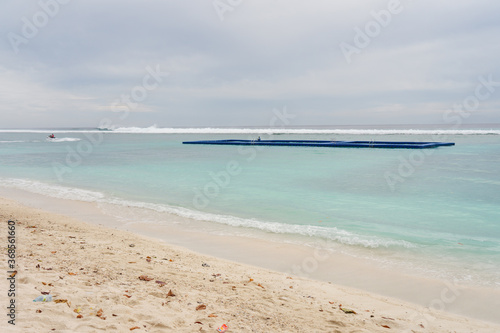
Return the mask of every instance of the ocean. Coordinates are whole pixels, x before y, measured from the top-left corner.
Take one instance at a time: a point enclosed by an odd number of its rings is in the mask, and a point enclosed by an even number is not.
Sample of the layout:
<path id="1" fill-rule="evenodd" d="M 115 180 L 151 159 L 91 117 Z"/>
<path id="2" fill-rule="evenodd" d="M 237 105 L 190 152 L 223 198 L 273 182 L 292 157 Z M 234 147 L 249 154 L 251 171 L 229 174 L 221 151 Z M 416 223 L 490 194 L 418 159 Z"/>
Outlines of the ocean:
<path id="1" fill-rule="evenodd" d="M 421 276 L 449 279 L 469 285 L 500 288 L 500 125 L 485 125 L 450 129 L 434 126 L 406 127 L 402 126 L 285 128 L 273 129 L 243 128 L 160 128 L 72 129 L 0 130 L 0 185 L 53 197 L 96 203 L 125 224 L 138 220 L 168 230 L 171 223 L 211 234 L 265 238 L 273 241 L 316 247 L 371 261 L 383 266 Z M 222 139 L 255 139 L 259 136 L 263 139 L 401 141 L 438 141 L 455 142 L 455 146 L 423 150 L 395 149 L 183 145 L 182 141 Z M 47 140 L 49 133 L 54 133 L 57 139 Z"/>

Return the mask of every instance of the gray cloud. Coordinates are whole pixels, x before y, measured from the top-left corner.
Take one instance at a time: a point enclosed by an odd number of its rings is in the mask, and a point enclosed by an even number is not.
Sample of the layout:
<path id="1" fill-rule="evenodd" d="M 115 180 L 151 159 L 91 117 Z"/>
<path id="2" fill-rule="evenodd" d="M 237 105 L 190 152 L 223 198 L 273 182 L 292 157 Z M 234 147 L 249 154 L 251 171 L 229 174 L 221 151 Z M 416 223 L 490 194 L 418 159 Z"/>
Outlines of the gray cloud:
<path id="1" fill-rule="evenodd" d="M 115 116 L 112 103 L 142 84 L 148 66 L 170 74 L 139 103 L 120 124 L 132 126 L 243 126 L 267 126 L 272 109 L 286 105 L 298 124 L 333 124 L 434 123 L 442 121 L 444 111 L 474 92 L 479 76 L 492 74 L 500 82 L 498 35 L 500 31 L 499 13 L 500 3 L 493 1 L 400 1 L 400 13 L 391 16 L 389 25 L 380 28 L 380 33 L 347 62 L 339 46 L 342 42 L 354 45 L 355 27 L 363 29 L 374 20 L 371 11 L 387 10 L 389 1 L 360 1 L 343 3 L 321 0 L 311 2 L 275 0 L 242 1 L 221 20 L 211 1 L 64 1 L 38 32 L 18 45 L 19 52 L 15 54 L 10 40 L 14 34 L 23 38 L 23 26 L 43 11 L 41 4 L 55 4 L 59 0 L 43 0 L 36 2 L 7 1 L 1 4 L 0 18 L 3 24 L 0 46 L 0 127 L 97 126 L 101 118 Z M 473 122 L 500 122 L 498 111 L 500 93 L 494 93 L 467 121 Z"/>

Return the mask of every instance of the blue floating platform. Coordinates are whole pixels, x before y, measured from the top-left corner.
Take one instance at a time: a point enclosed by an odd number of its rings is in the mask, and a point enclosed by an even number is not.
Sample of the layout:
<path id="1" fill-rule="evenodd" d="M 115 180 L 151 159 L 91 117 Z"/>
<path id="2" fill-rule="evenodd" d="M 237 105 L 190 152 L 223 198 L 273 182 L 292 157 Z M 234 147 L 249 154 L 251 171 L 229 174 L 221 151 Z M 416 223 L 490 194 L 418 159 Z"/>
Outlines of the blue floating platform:
<path id="1" fill-rule="evenodd" d="M 401 142 L 379 141 L 326 141 L 304 140 L 204 140 L 200 141 L 187 141 L 182 143 L 185 144 L 214 145 L 234 145 L 257 146 L 284 146 L 307 147 L 320 147 L 343 148 L 394 148 L 417 149 L 434 148 L 442 146 L 452 146 L 456 143 L 448 142 Z"/>

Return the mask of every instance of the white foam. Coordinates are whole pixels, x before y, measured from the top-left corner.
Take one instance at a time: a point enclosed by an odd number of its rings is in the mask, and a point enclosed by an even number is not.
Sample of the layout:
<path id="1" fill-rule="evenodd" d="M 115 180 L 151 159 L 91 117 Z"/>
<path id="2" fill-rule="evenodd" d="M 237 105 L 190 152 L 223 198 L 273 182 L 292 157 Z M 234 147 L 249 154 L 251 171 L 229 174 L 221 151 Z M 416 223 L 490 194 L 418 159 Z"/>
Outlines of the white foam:
<path id="1" fill-rule="evenodd" d="M 88 202 L 96 202 L 103 199 L 105 197 L 103 193 L 81 189 L 48 184 L 32 180 L 12 178 L 0 178 L 0 182 L 1 186 L 19 189 L 38 194 L 63 199 L 76 200 Z"/>
<path id="2" fill-rule="evenodd" d="M 297 235 L 320 238 L 348 245 L 360 246 L 369 248 L 388 247 L 396 247 L 413 248 L 415 245 L 406 241 L 400 240 L 383 239 L 383 238 L 359 235 L 341 229 L 320 227 L 307 225 L 293 225 L 274 222 L 261 221 L 254 219 L 246 219 L 233 216 L 208 213 L 181 207 L 176 207 L 167 205 L 136 201 L 126 200 L 114 197 L 110 197 L 101 192 L 87 190 L 43 183 L 36 181 L 23 179 L 11 178 L 5 179 L 0 177 L 0 184 L 5 187 L 10 187 L 48 196 L 57 198 L 91 202 L 106 203 L 120 206 L 147 209 L 162 213 L 167 213 L 194 220 L 203 221 L 228 225 L 234 227 L 240 227 L 259 230 L 272 233 Z"/>
<path id="3" fill-rule="evenodd" d="M 288 128 L 159 128 L 155 126 L 145 128 L 135 127 L 123 127 L 112 130 L 111 133 L 125 133 L 148 134 L 332 134 L 355 135 L 500 135 L 500 130 L 490 129 L 492 130 L 482 129 L 434 129 L 430 130 L 416 129 L 300 129 L 296 128 L 292 129 Z"/>
<path id="4" fill-rule="evenodd" d="M 73 142 L 80 141 L 82 140 L 78 138 L 74 138 L 69 137 L 65 138 L 47 138 L 47 141 L 50 142 L 58 142 L 56 143 L 63 142 Z"/>
<path id="5" fill-rule="evenodd" d="M 72 129 L 66 130 L 62 129 L 44 130 L 30 129 L 0 130 L 0 133 L 95 133 L 118 134 L 253 134 L 257 135 L 272 134 L 318 134 L 341 135 L 434 135 L 438 136 L 455 135 L 500 135 L 500 129 L 396 129 L 328 129 L 302 128 L 213 128 L 209 127 L 203 128 L 163 128 L 154 126 L 148 127 L 122 127 L 111 129 L 104 128 L 98 129 Z"/>
<path id="6" fill-rule="evenodd" d="M 382 238 L 357 235 L 341 229 L 320 227 L 307 225 L 293 225 L 274 222 L 267 222 L 254 219 L 246 219 L 233 216 L 208 213 L 189 209 L 181 207 L 174 207 L 166 205 L 116 199 L 111 199 L 103 200 L 104 202 L 123 206 L 149 209 L 154 211 L 167 213 L 199 221 L 213 222 L 228 225 L 234 227 L 242 227 L 252 229 L 256 229 L 267 232 L 279 234 L 289 234 L 306 236 L 311 237 L 317 237 L 337 242 L 347 245 L 361 246 L 370 248 L 398 246 L 396 247 L 413 248 L 417 246 L 406 241 L 400 240 L 380 239 Z"/>

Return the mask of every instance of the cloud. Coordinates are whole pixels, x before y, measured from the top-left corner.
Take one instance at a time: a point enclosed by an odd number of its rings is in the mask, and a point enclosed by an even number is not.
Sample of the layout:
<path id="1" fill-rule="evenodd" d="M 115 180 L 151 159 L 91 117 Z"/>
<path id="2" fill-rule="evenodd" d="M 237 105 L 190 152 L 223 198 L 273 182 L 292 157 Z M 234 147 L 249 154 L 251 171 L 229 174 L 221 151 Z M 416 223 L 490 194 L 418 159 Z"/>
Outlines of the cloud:
<path id="1" fill-rule="evenodd" d="M 154 0 L 145 2 L 129 1 L 78 1 L 43 0 L 31 3 L 6 1 L 0 14 L 4 27 L 0 51 L 2 101 L 0 119 L 0 127 L 69 126 L 96 126 L 102 117 L 111 116 L 113 103 L 142 83 L 147 67 L 159 66 L 170 74 L 123 121 L 124 125 L 194 126 L 215 125 L 266 125 L 268 113 L 275 107 L 287 106 L 299 115 L 303 124 L 350 124 L 397 122 L 440 122 L 439 113 L 474 91 L 479 76 L 492 74 L 500 82 L 498 59 L 500 51 L 495 42 L 500 31 L 497 15 L 500 3 L 488 1 L 400 1 L 401 9 L 359 53 L 353 54 L 351 64 L 347 62 L 339 46 L 342 42 L 354 45 L 357 28 L 363 30 L 374 18 L 374 14 L 388 9 L 389 1 L 334 2 L 325 0 L 306 2 L 296 0 L 244 1 L 225 12 L 223 22 L 211 1 L 169 2 Z M 18 44 L 19 53 L 14 53 L 9 35 L 24 36 L 26 22 L 36 23 L 50 3 L 53 14 L 25 43 Z M 466 120 L 473 122 L 500 121 L 500 116 L 493 116 L 500 95 L 496 93 L 483 102 L 476 115 Z"/>

